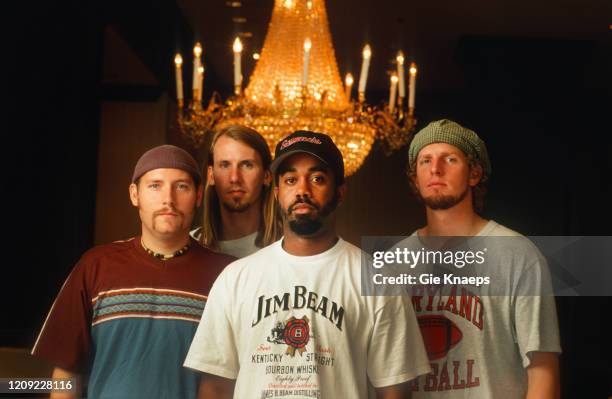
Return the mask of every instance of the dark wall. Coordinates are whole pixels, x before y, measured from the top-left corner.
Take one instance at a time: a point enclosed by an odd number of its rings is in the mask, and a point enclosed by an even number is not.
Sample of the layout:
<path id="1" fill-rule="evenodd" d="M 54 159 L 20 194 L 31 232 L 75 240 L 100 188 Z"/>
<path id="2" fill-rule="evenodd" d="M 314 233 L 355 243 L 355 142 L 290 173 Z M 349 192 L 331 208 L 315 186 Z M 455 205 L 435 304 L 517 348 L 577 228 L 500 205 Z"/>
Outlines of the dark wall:
<path id="1" fill-rule="evenodd" d="M 64 3 L 47 2 L 22 12 L 16 19 L 7 18 L 14 24 L 9 39 L 14 49 L 4 54 L 10 59 L 8 77 L 9 90 L 4 92 L 4 103 L 9 105 L 3 137 L 5 144 L 2 159 L 5 175 L 3 215 L 4 237 L 10 237 L 7 249 L 10 261 L 6 264 L 2 292 L 3 313 L 7 316 L 0 329 L 0 345 L 29 345 L 58 289 L 72 264 L 92 242 L 94 207 L 99 103 L 98 96 L 102 56 L 102 47 L 100 22 L 92 8 Z"/>
<path id="2" fill-rule="evenodd" d="M 3 170 L 7 172 L 3 191 L 4 235 L 9 237 L 8 258 L 2 282 L 3 321 L 0 325 L 0 346 L 31 346 L 62 283 L 78 258 L 93 245 L 98 146 L 100 127 L 100 105 L 102 100 L 156 101 L 171 78 L 172 70 L 165 67 L 182 40 L 191 43 L 191 34 L 174 1 L 159 0 L 124 2 L 63 1 L 20 4 L 7 15 L 9 34 L 5 37 L 9 43 L 4 60 L 9 69 L 6 74 L 8 89 L 4 91 L 5 115 Z M 160 87 L 149 87 L 105 85 L 102 71 L 104 63 L 104 29 L 111 26 L 127 38 L 138 56 L 156 76 Z M 145 43 L 154 39 L 155 47 Z"/>
<path id="3" fill-rule="evenodd" d="M 154 92 L 173 91 L 171 72 L 167 62 L 177 47 L 188 48 L 192 38 L 174 3 L 168 1 L 95 4 L 75 1 L 43 3 L 20 14 L 11 37 L 15 50 L 10 52 L 9 90 L 4 99 L 10 103 L 6 117 L 4 170 L 9 172 L 4 192 L 4 235 L 10 237 L 3 281 L 3 321 L 0 328 L 0 346 L 31 346 L 46 313 L 72 265 L 93 241 L 100 100 L 112 98 L 144 101 L 157 99 Z M 605 141 L 611 130 L 608 121 L 612 102 L 609 69 L 612 50 L 610 42 L 465 37 L 456 48 L 456 62 L 462 67 L 466 88 L 462 90 L 418 93 L 419 126 L 444 117 L 454 119 L 478 132 L 486 140 L 493 163 L 493 175 L 485 215 L 528 235 L 609 235 L 610 209 L 610 148 Z M 605 351 L 609 334 L 605 334 L 604 321 L 610 311 L 610 298 L 560 298 L 558 303 L 564 353 L 562 360 L 564 397 L 604 397 L 611 392 L 611 363 Z M 386 159 L 378 150 L 372 153 L 354 179 L 351 201 L 362 201 L 353 208 L 369 212 L 369 222 L 351 235 L 410 232 L 424 221 L 415 200 L 408 191 L 403 171 L 406 149 Z M 126 88 L 102 86 L 103 29 L 111 23 L 159 80 L 159 88 Z M 390 209 L 404 206 L 399 219 Z M 386 93 L 373 93 L 371 98 L 384 98 Z"/>

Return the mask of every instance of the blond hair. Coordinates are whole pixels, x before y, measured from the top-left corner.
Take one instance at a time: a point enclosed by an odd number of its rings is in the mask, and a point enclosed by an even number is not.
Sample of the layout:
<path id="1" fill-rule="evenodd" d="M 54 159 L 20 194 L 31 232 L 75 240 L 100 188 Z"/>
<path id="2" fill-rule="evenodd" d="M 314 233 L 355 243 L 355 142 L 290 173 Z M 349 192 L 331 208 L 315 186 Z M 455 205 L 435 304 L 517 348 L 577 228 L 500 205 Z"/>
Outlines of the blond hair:
<path id="1" fill-rule="evenodd" d="M 261 211 L 260 224 L 255 243 L 260 248 L 269 245 L 279 239 L 282 234 L 282 225 L 273 192 L 273 183 L 262 186 L 261 199 Z M 208 166 L 214 166 L 214 147 L 220 137 L 225 136 L 241 142 L 254 149 L 260 156 L 264 170 L 268 171 L 272 160 L 269 148 L 264 138 L 256 131 L 247 127 L 239 125 L 227 125 L 215 133 L 210 147 L 208 159 Z M 204 246 L 216 250 L 220 249 L 218 245 L 221 229 L 221 220 L 219 199 L 214 186 L 207 180 L 205 187 L 203 217 L 200 241 Z"/>

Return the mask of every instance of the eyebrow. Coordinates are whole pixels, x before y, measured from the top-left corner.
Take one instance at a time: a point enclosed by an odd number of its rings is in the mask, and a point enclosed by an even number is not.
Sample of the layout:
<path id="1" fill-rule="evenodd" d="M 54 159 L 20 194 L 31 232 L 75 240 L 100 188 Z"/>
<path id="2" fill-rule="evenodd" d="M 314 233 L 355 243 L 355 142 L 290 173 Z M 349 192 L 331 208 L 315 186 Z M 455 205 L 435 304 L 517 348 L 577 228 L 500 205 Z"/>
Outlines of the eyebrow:
<path id="1" fill-rule="evenodd" d="M 182 183 L 188 183 L 192 184 L 194 183 L 192 179 L 179 179 L 171 182 L 171 184 Z M 166 182 L 162 179 L 154 179 L 150 180 L 144 180 L 143 183 L 145 184 L 158 183 L 162 183 Z"/>
<path id="2" fill-rule="evenodd" d="M 459 155 L 459 152 L 451 152 L 445 151 L 435 155 L 445 156 L 452 155 Z M 419 155 L 418 158 L 422 158 L 429 157 L 433 156 L 435 154 L 427 153 L 425 154 Z"/>
<path id="3" fill-rule="evenodd" d="M 318 172 L 329 173 L 330 168 L 324 165 L 318 165 L 308 168 L 308 172 Z M 281 170 L 279 174 L 282 175 L 288 173 L 292 173 L 290 172 L 296 173 L 297 171 L 295 167 L 288 167 L 288 168 Z"/>
<path id="4" fill-rule="evenodd" d="M 248 158 L 244 159 L 241 159 L 237 161 L 238 163 L 247 162 L 256 162 L 256 159 L 254 158 Z M 220 158 L 222 159 L 217 159 L 216 158 L 215 163 L 220 162 L 232 162 L 232 160 L 228 159 Z"/>

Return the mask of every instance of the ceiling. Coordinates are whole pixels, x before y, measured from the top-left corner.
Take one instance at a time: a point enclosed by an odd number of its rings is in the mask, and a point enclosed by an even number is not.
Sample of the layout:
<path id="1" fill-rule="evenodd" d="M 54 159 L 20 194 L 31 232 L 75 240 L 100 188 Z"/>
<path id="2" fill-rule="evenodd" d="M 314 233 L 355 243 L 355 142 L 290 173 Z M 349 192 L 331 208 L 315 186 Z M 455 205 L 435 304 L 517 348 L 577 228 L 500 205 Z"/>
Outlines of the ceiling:
<path id="1" fill-rule="evenodd" d="M 368 87 L 381 90 L 389 86 L 385 71 L 393 69 L 392 62 L 398 49 L 402 49 L 419 67 L 419 86 L 431 90 L 459 88 L 462 84 L 461 73 L 454 59 L 455 49 L 459 39 L 468 36 L 538 39 L 591 40 L 612 42 L 612 0 L 536 0 L 532 1 L 506 0 L 479 0 L 395 1 L 373 0 L 333 0 L 326 3 L 329 22 L 339 68 L 342 75 L 349 71 L 357 75 L 360 63 L 361 48 L 367 41 L 373 48 L 373 57 Z M 245 45 L 245 77 L 249 74 L 254 62 L 249 55 L 261 49 L 274 0 L 177 0 L 178 5 L 199 40 L 204 44 L 205 62 L 216 71 L 215 76 L 225 85 L 231 85 L 231 44 L 236 34 L 250 32 L 252 37 L 243 38 Z"/>

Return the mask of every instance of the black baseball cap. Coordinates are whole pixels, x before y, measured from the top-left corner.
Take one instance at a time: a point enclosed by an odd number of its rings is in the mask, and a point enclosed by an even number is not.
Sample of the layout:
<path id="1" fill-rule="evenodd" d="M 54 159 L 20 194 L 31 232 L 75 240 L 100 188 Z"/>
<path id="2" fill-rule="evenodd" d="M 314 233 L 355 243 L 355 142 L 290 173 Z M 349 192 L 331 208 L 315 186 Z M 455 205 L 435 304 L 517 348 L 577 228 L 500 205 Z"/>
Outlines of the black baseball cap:
<path id="1" fill-rule="evenodd" d="M 318 158 L 330 167 L 334 174 L 338 185 L 344 184 L 344 164 L 342 154 L 331 138 L 326 134 L 309 131 L 301 130 L 292 133 L 277 143 L 275 151 L 275 157 L 270 167 L 273 175 L 276 175 L 278 168 L 285 159 L 290 156 L 297 153 L 307 153 Z"/>

